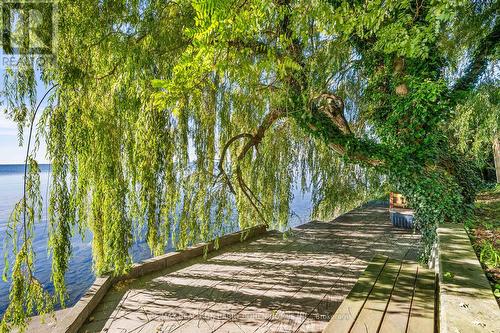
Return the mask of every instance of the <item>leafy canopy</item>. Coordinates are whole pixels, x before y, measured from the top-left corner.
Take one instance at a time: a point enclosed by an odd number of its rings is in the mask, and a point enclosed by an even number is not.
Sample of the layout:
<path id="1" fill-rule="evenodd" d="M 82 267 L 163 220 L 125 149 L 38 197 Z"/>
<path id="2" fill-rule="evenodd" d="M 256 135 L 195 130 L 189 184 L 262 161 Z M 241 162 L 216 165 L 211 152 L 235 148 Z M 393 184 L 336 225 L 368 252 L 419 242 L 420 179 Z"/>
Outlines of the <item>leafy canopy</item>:
<path id="1" fill-rule="evenodd" d="M 4 94 L 7 114 L 18 122 L 21 130 L 28 126 L 35 113 L 37 76 L 53 89 L 37 123 L 35 140 L 46 140 L 52 168 L 49 207 L 49 242 L 52 258 L 52 277 L 57 294 L 54 300 L 44 293 L 33 274 L 33 248 L 31 242 L 38 206 L 36 144 L 29 147 L 28 193 L 18 206 L 9 224 L 13 234 L 22 229 L 24 238 L 11 237 L 16 260 L 10 274 L 12 282 L 11 303 L 2 321 L 2 331 L 25 324 L 28 314 L 48 312 L 55 301 L 63 304 L 66 294 L 64 276 L 71 253 L 70 238 L 75 231 L 92 230 L 94 266 L 97 273 L 124 273 L 131 264 L 129 249 L 138 231 L 144 229 L 153 255 L 163 253 L 169 241 L 179 248 L 216 237 L 235 224 L 241 228 L 262 223 L 286 229 L 294 187 L 312 191 L 315 217 L 327 218 L 390 188 L 405 193 L 416 213 L 416 222 L 423 235 L 422 259 L 428 258 L 438 222 L 462 220 L 474 198 L 477 181 L 470 155 L 462 154 L 467 140 L 458 143 L 473 121 L 467 117 L 451 126 L 461 108 L 472 108 L 470 100 L 482 100 L 497 90 L 497 79 L 488 82 L 492 89 L 483 88 L 485 77 L 499 76 L 494 66 L 498 64 L 498 1 L 434 0 L 427 1 L 213 0 L 186 1 L 135 0 L 123 1 L 58 1 L 58 46 L 53 60 L 34 68 L 32 55 L 21 56 L 20 65 L 6 73 Z M 498 118 L 492 120 L 492 128 L 498 128 Z"/>

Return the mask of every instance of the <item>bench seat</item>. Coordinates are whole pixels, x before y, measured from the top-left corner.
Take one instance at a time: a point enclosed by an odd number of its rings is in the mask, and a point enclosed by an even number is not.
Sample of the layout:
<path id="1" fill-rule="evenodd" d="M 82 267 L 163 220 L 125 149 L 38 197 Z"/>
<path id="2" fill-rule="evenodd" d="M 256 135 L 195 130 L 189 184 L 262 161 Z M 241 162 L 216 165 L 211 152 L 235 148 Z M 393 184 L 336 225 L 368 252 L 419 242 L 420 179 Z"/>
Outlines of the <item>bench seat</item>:
<path id="1" fill-rule="evenodd" d="M 441 224 L 438 230 L 439 250 L 439 260 L 440 328 L 442 332 L 493 333 L 500 333 L 500 310 L 496 301 L 489 283 L 479 262 L 463 225 L 457 224 Z"/>
<path id="2" fill-rule="evenodd" d="M 431 333 L 435 331 L 435 307 L 436 303 L 435 290 L 435 271 L 420 267 L 415 261 L 391 259 L 381 255 L 376 255 L 360 277 L 344 301 L 337 310 L 323 332 L 333 333 L 354 332 L 370 333 L 383 332 L 391 333 L 408 332 Z"/>

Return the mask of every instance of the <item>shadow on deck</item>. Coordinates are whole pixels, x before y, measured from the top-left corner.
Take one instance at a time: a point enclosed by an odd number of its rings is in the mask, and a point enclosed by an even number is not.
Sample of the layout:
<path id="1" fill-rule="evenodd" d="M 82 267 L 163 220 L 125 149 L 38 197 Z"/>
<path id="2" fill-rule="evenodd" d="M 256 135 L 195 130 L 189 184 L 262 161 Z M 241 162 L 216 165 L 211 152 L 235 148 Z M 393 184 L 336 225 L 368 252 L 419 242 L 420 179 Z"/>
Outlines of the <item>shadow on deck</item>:
<path id="1" fill-rule="evenodd" d="M 381 206 L 368 206 L 348 213 L 330 222 L 313 221 L 295 228 L 292 236 L 284 239 L 281 233 L 273 231 L 254 241 L 233 246 L 211 253 L 206 259 L 198 258 L 134 280 L 123 281 L 113 286 L 79 332 L 215 332 L 283 332 L 287 331 L 318 332 L 324 328 L 369 262 L 377 254 L 386 255 L 393 258 L 415 258 L 419 237 L 410 231 L 395 228 L 390 224 L 388 210 Z"/>

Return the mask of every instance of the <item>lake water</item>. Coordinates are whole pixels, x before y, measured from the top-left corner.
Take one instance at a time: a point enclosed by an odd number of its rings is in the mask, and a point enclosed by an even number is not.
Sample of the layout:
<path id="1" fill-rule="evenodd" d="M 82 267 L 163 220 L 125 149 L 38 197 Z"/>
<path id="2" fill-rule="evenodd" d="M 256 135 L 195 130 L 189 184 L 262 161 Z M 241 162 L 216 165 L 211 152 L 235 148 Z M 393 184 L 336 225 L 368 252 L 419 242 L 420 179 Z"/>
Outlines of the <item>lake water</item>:
<path id="1" fill-rule="evenodd" d="M 66 281 L 69 298 L 66 306 L 73 306 L 92 284 L 95 278 L 92 268 L 92 261 L 91 244 L 92 234 L 88 231 L 83 240 L 79 234 L 72 238 L 72 255 L 68 272 L 66 274 Z M 35 275 L 43 284 L 47 290 L 53 291 L 53 286 L 50 280 L 51 263 L 47 248 L 47 216 L 46 203 L 50 173 L 50 165 L 41 165 L 41 189 L 44 205 L 42 216 L 42 221 L 36 224 L 35 230 L 34 249 L 36 256 L 35 262 L 36 268 Z M 14 206 L 22 197 L 24 165 L 0 165 L 0 244 L 4 244 L 6 225 Z M 291 206 L 294 213 L 290 221 L 291 226 L 307 222 L 310 212 L 310 194 L 303 196 L 297 192 Z M 138 239 L 130 250 L 135 262 L 150 258 L 150 252 L 144 239 Z M 9 303 L 8 295 L 11 283 L 0 280 L 0 318 Z M 0 273 L 4 268 L 3 258 L 0 262 Z"/>

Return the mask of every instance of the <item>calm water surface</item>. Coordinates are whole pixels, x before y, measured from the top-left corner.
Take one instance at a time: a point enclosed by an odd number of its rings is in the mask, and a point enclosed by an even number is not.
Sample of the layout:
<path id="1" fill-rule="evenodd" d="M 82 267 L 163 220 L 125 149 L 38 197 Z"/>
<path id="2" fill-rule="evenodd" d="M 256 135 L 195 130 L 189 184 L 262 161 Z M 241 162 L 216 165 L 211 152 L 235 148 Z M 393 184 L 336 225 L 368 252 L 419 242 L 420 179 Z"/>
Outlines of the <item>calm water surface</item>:
<path id="1" fill-rule="evenodd" d="M 66 275 L 66 282 L 69 295 L 67 306 L 73 306 L 91 285 L 96 278 L 92 270 L 92 259 L 91 246 L 92 234 L 88 231 L 83 240 L 80 235 L 75 235 L 72 240 L 72 255 L 68 271 Z M 4 244 L 6 225 L 14 206 L 22 197 L 24 165 L 0 165 L 0 244 Z M 46 207 L 50 169 L 50 165 L 41 165 L 41 186 L 44 205 L 42 220 L 36 226 L 35 231 L 34 248 L 36 255 L 36 276 L 44 285 L 47 290 L 53 291 L 53 285 L 50 280 L 51 261 L 47 249 L 47 212 Z M 297 225 L 306 221 L 310 212 L 310 196 L 296 193 L 292 206 L 293 214 L 290 221 L 290 225 Z M 144 239 L 138 239 L 130 250 L 135 262 L 150 258 L 150 252 Z M 0 281 L 0 317 L 4 312 L 9 302 L 8 297 L 10 282 Z M 3 258 L 0 262 L 0 273 L 4 268 Z"/>

